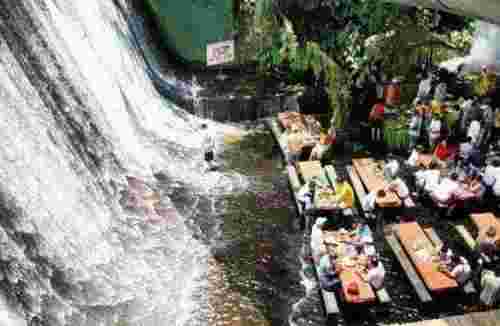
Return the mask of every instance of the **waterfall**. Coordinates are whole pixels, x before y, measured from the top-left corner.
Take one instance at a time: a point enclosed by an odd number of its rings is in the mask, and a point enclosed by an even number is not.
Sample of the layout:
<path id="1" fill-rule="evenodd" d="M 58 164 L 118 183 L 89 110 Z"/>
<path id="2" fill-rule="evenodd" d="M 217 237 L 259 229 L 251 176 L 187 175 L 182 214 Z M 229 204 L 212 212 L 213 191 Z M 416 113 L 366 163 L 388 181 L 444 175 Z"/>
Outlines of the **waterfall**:
<path id="1" fill-rule="evenodd" d="M 498 71 L 498 67 L 500 66 L 500 49 L 498 45 L 500 42 L 500 26 L 481 21 L 477 22 L 476 30 L 474 35 L 470 52 L 466 57 L 455 58 L 440 64 L 443 67 L 451 71 L 456 71 L 459 65 L 463 63 L 465 72 L 479 71 L 483 65 L 487 65 L 493 67 Z"/>
<path id="2" fill-rule="evenodd" d="M 145 62 L 130 23 L 134 13 L 126 0 L 0 0 L 0 136 L 2 148 L 0 152 L 0 277 L 2 288 L 0 299 L 0 324 L 17 325 L 203 325 L 204 319 L 201 305 L 206 279 L 208 249 L 200 240 L 195 240 L 182 215 L 158 224 L 148 223 L 141 211 L 131 211 L 124 208 L 121 202 L 130 185 L 129 175 L 142 181 L 150 191 L 160 192 L 163 209 L 175 213 L 175 207 L 158 184 L 156 174 L 167 176 L 167 180 L 180 180 L 194 189 L 207 193 L 220 182 L 221 175 L 205 176 L 200 171 L 199 121 L 163 97 L 151 73 L 151 64 Z"/>

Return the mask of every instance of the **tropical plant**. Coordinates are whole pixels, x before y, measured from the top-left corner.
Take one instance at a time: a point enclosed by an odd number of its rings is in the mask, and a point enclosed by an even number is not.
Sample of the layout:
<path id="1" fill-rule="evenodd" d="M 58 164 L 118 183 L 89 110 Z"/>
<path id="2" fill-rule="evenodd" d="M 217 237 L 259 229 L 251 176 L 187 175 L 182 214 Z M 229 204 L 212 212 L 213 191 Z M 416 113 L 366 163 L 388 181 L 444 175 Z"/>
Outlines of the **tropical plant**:
<path id="1" fill-rule="evenodd" d="M 376 0 L 324 0 L 320 1 L 264 0 L 256 0 L 256 22 L 273 22 L 274 29 L 267 34 L 271 41 L 258 49 L 257 58 L 263 71 L 280 74 L 285 77 L 301 80 L 307 71 L 312 71 L 317 79 L 322 80 L 329 96 L 332 114 L 336 116 L 337 126 L 343 125 L 350 106 L 349 92 L 352 81 L 351 72 L 373 58 L 381 59 L 385 70 L 390 74 L 407 72 L 419 55 L 430 53 L 441 58 L 447 58 L 452 53 L 464 53 L 470 45 L 472 27 L 470 20 L 448 14 L 442 14 L 438 20 L 434 12 L 424 9 L 406 9 L 402 11 L 397 6 Z M 370 54 L 369 48 L 377 49 Z M 371 45 L 366 43 L 371 40 Z"/>

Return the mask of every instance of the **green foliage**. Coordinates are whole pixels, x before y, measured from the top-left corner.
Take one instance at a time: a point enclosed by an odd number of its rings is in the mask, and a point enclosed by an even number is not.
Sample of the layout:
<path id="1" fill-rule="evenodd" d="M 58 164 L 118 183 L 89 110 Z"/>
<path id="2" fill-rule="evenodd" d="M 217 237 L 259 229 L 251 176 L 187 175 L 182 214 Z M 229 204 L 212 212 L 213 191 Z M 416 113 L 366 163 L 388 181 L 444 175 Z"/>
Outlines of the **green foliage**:
<path id="1" fill-rule="evenodd" d="M 256 0 L 255 3 L 255 16 L 258 20 L 272 15 L 273 0 Z"/>
<path id="2" fill-rule="evenodd" d="M 274 37 L 273 47 L 261 51 L 258 56 L 260 64 L 267 69 L 281 65 L 286 63 L 292 75 L 299 76 L 303 76 L 306 72 L 311 70 L 318 79 L 322 74 L 326 77 L 327 89 L 330 100 L 330 106 L 336 117 L 337 126 L 342 126 L 344 122 L 344 118 L 348 110 L 350 99 L 349 87 L 350 83 L 347 74 L 344 74 L 341 69 L 321 48 L 317 42 L 312 41 L 308 41 L 302 46 L 299 45 L 291 23 L 287 19 L 283 17 L 284 24 L 280 31 L 280 34 Z"/>
<path id="3" fill-rule="evenodd" d="M 437 25 L 434 11 L 419 8 L 400 10 L 399 6 L 376 0 L 322 0 L 321 7 L 312 11 L 307 9 L 305 1 L 283 1 L 271 0 L 257 0 L 256 16 L 282 22 L 271 34 L 272 41 L 261 47 L 256 57 L 263 71 L 285 71 L 289 80 L 300 81 L 307 71 L 313 71 L 315 76 L 324 80 L 330 100 L 331 111 L 335 114 L 337 126 L 342 126 L 351 103 L 350 94 L 351 78 L 347 71 L 351 68 L 357 68 L 374 59 L 382 59 L 385 72 L 390 76 L 406 76 L 411 73 L 410 69 L 418 57 L 432 54 L 436 61 L 444 60 L 457 53 L 465 52 L 470 47 L 472 26 L 471 20 L 444 13 Z M 367 46 L 368 40 L 372 40 L 371 45 Z"/>

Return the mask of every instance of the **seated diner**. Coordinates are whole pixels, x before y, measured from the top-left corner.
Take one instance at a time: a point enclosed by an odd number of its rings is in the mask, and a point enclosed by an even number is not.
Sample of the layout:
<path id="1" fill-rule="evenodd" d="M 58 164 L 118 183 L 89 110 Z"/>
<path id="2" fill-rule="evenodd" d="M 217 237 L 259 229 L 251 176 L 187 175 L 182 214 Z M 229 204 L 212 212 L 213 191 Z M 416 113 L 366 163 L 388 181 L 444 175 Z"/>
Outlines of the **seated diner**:
<path id="1" fill-rule="evenodd" d="M 477 244 L 477 248 L 480 254 L 483 254 L 490 257 L 496 254 L 499 248 L 498 245 L 498 240 L 496 236 L 497 235 L 495 227 L 489 226 L 486 231 L 480 232 L 477 239 L 476 238 Z"/>
<path id="2" fill-rule="evenodd" d="M 457 196 L 460 190 L 460 185 L 458 181 L 458 176 L 456 173 L 452 173 L 450 177 L 443 178 L 439 184 L 431 192 L 431 197 L 437 202 L 438 206 L 442 207 L 446 207 L 450 206 Z"/>
<path id="3" fill-rule="evenodd" d="M 325 290 L 330 291 L 334 291 L 342 286 L 340 282 L 336 265 L 337 265 L 337 256 L 333 253 L 328 253 L 330 254 L 323 255 L 320 260 L 319 265 L 319 270 L 318 270 L 320 286 Z"/>
<path id="4" fill-rule="evenodd" d="M 491 163 L 487 165 L 484 173 L 485 177 L 488 177 L 494 180 L 493 182 L 492 189 L 493 194 L 497 197 L 500 197 L 500 159 L 494 159 Z"/>
<path id="5" fill-rule="evenodd" d="M 445 244 L 443 244 L 440 249 L 439 254 L 439 258 L 440 264 L 444 265 L 445 266 L 450 266 L 452 262 L 452 258 L 454 255 L 453 251 Z"/>
<path id="6" fill-rule="evenodd" d="M 320 134 L 320 138 L 319 142 L 315 145 L 311 151 L 309 158 L 310 161 L 321 160 L 327 151 L 334 142 L 335 138 L 333 137 L 329 134 L 322 134 L 324 133 Z"/>
<path id="7" fill-rule="evenodd" d="M 437 161 L 439 165 L 443 166 L 447 166 L 446 165 L 447 160 L 451 157 L 452 153 L 450 150 L 446 139 L 443 139 L 435 148 L 434 152 L 433 153 L 433 158 Z"/>
<path id="8" fill-rule="evenodd" d="M 378 290 L 383 288 L 386 273 L 384 268 L 382 264 L 376 256 L 370 256 L 368 260 L 368 265 L 367 272 L 363 273 L 360 273 L 360 275 L 364 281 L 368 282 L 374 289 Z"/>
<path id="9" fill-rule="evenodd" d="M 301 156 L 304 145 L 304 135 L 300 128 L 295 124 L 291 126 L 290 132 L 287 137 L 287 150 L 289 155 L 289 159 L 292 163 L 299 161 Z"/>
<path id="10" fill-rule="evenodd" d="M 298 200 L 302 205 L 303 210 L 305 211 L 311 209 L 313 206 L 314 191 L 315 191 L 316 182 L 313 178 L 310 182 L 304 184 L 299 190 L 297 194 L 297 198 Z"/>
<path id="11" fill-rule="evenodd" d="M 354 198 L 354 194 L 353 190 L 351 186 L 347 180 L 346 176 L 342 174 L 338 174 L 337 177 L 335 187 L 335 200 L 338 204 L 340 208 L 344 209 L 353 207 Z"/>
<path id="12" fill-rule="evenodd" d="M 471 268 L 468 262 L 465 258 L 461 256 L 453 255 L 451 258 L 451 262 L 449 266 L 444 265 L 440 265 L 440 269 L 443 273 L 456 280 L 458 284 L 463 285 L 469 280 L 471 273 Z"/>

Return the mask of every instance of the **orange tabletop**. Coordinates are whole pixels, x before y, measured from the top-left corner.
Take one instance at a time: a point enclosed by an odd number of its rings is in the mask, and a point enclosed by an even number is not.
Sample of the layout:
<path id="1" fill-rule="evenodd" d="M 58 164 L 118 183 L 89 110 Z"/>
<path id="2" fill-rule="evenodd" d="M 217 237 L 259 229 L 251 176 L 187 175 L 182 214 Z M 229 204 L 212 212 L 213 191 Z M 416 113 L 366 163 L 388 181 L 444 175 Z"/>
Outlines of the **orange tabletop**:
<path id="1" fill-rule="evenodd" d="M 351 269 L 345 269 L 340 273 L 339 277 L 342 283 L 342 289 L 345 300 L 350 303 L 368 303 L 376 301 L 376 296 L 370 285 L 366 282 L 359 276 L 357 272 Z M 359 290 L 359 294 L 352 294 L 348 292 L 348 286 L 351 282 L 355 282 L 358 286 Z"/>
<path id="2" fill-rule="evenodd" d="M 376 172 L 376 164 L 374 160 L 370 158 L 364 158 L 360 159 L 353 159 L 352 161 L 355 168 L 362 181 L 368 190 L 370 192 L 385 188 L 387 184 L 386 183 L 383 176 L 380 172 Z M 399 198 L 395 193 L 391 192 L 386 192 L 386 196 L 382 198 L 377 197 L 376 202 L 380 207 L 401 207 L 401 202 Z"/>
<path id="3" fill-rule="evenodd" d="M 439 262 L 432 259 L 432 255 L 435 254 L 437 250 L 427 236 L 418 223 L 414 222 L 410 223 L 399 224 L 395 227 L 397 236 L 399 237 L 401 243 L 429 290 L 436 292 L 458 287 L 458 285 L 456 281 L 438 270 Z"/>
<path id="4" fill-rule="evenodd" d="M 491 226 L 495 227 L 496 231 L 496 240 L 500 240 L 500 222 L 495 216 L 493 213 L 483 213 L 481 214 L 471 214 L 471 218 L 474 223 L 478 229 L 479 233 L 480 234 L 486 232 L 487 228 Z"/>

